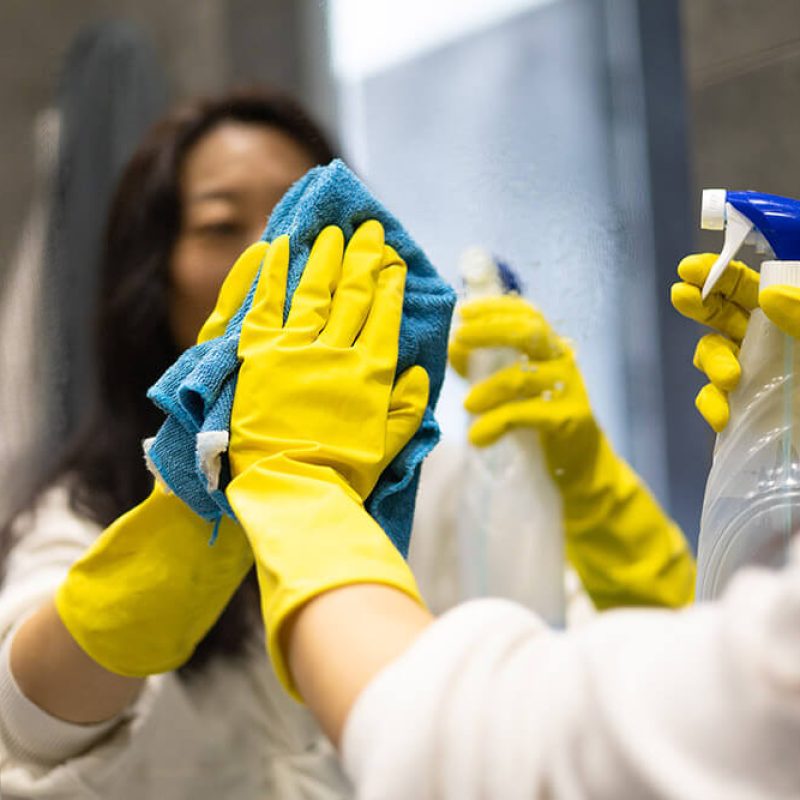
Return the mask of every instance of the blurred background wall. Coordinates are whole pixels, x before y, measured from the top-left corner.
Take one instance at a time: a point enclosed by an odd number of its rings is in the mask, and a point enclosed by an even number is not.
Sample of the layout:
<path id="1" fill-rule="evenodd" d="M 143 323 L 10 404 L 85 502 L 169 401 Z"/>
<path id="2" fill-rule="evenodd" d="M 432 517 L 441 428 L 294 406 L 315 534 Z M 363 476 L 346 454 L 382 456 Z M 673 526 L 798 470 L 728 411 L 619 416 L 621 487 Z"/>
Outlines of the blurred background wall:
<path id="1" fill-rule="evenodd" d="M 800 160 L 798 153 L 800 130 L 800 4 L 791 0 L 682 0 L 683 35 L 691 119 L 690 155 L 693 171 L 693 200 L 699 216 L 700 189 L 707 187 L 752 189 L 795 197 L 800 196 Z M 703 247 L 713 247 L 717 240 L 712 234 L 702 233 Z"/>
<path id="2" fill-rule="evenodd" d="M 718 247 L 718 236 L 700 237 L 697 223 L 701 188 L 719 186 L 800 195 L 800 161 L 794 156 L 800 121 L 795 95 L 800 77 L 800 7 L 794 0 L 442 0 L 329 0 L 4 0 L 0 30 L 0 275 L 3 296 L 15 298 L 10 265 L 17 263 L 36 188 L 37 119 L 56 100 L 67 54 L 79 34 L 102 20 L 125 20 L 153 47 L 169 102 L 247 83 L 267 83 L 295 94 L 343 144 L 347 156 L 426 248 L 445 277 L 457 284 L 459 252 L 470 244 L 485 244 L 519 268 L 534 300 L 575 341 L 597 413 L 618 448 L 644 476 L 693 540 L 695 536 L 713 439 L 692 406 L 702 380 L 689 363 L 698 331 L 669 308 L 668 293 L 679 258 L 696 247 Z M 442 422 L 447 436 L 463 437 L 465 420 L 459 408 L 464 387 L 451 377 L 442 402 Z M 18 392 L 4 372 L 5 394 Z M 19 421 L 0 417 L 7 433 Z M 39 378 L 28 370 L 34 393 Z"/>
<path id="3" fill-rule="evenodd" d="M 233 84 L 265 81 L 294 93 L 313 106 L 319 117 L 332 125 L 334 116 L 331 92 L 320 86 L 327 64 L 327 40 L 320 3 L 301 0 L 73 0 L 4 0 L 0 28 L 0 117 L 0 159 L 3 187 L 0 197 L 0 270 L 16 247 L 16 237 L 30 203 L 33 183 L 34 143 L 32 135 L 36 114 L 53 102 L 60 69 L 72 41 L 85 27 L 109 19 L 126 20 L 138 27 L 154 44 L 168 82 L 168 93 L 173 100 L 219 90 Z"/>

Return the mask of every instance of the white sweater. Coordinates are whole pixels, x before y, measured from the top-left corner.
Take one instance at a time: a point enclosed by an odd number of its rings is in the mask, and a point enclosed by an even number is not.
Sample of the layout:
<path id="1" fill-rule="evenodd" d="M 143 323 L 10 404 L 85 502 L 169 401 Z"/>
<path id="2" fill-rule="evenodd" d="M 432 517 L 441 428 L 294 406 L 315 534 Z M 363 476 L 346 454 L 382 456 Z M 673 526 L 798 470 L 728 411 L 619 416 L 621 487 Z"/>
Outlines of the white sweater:
<path id="1" fill-rule="evenodd" d="M 3 798 L 74 798 L 186 800 L 261 800 L 265 798 L 320 800 L 352 796 L 352 789 L 341 770 L 335 753 L 306 710 L 287 697 L 273 674 L 260 641 L 254 641 L 246 658 L 237 662 L 216 661 L 198 678 L 186 684 L 173 673 L 150 678 L 137 702 L 120 718 L 99 726 L 78 726 L 54 719 L 26 699 L 15 684 L 8 667 L 8 648 L 14 628 L 56 590 L 71 564 L 98 534 L 98 528 L 68 510 L 64 493 L 56 489 L 48 494 L 34 515 L 19 522 L 20 539 L 12 552 L 0 597 L 0 785 Z M 458 593 L 456 563 L 456 525 L 462 449 L 444 444 L 436 449 L 425 464 L 419 493 L 410 560 L 428 604 L 437 612 L 451 606 Z M 381 707 L 368 703 L 369 689 L 349 729 L 347 755 L 357 780 L 376 780 L 369 762 L 354 758 L 354 742 L 369 727 L 380 726 Z M 580 620 L 591 612 L 587 599 L 577 590 L 570 599 L 570 618 Z M 446 638 L 461 611 L 437 624 Z M 369 790 L 372 797 L 389 797 L 387 787 Z M 367 759 L 378 751 L 370 745 L 363 753 Z M 501 608 L 516 619 L 520 611 Z M 416 790 L 398 796 L 417 798 Z M 385 742 L 384 730 L 374 743 Z M 398 776 L 398 787 L 410 776 Z"/>
<path id="2" fill-rule="evenodd" d="M 3 798 L 101 798 L 105 800 L 254 800 L 328 800 L 352 796 L 352 788 L 343 773 L 336 753 L 307 710 L 290 699 L 278 684 L 260 640 L 253 641 L 245 659 L 231 662 L 219 659 L 188 684 L 173 673 L 150 678 L 137 702 L 123 716 L 105 725 L 83 726 L 63 722 L 45 713 L 24 697 L 15 683 L 8 667 L 8 653 L 13 631 L 24 618 L 54 593 L 70 566 L 100 532 L 97 527 L 69 511 L 64 491 L 54 488 L 44 498 L 35 512 L 17 522 L 19 539 L 10 556 L 0 595 L 0 793 Z M 457 499 L 461 448 L 438 447 L 426 463 L 417 508 L 412 559 L 431 607 L 439 611 L 452 604 L 457 595 L 456 571 L 440 569 L 443 563 L 453 564 Z"/>
<path id="3" fill-rule="evenodd" d="M 343 743 L 344 763 L 363 800 L 546 800 L 653 798 L 676 800 L 784 800 L 800 798 L 800 541 L 796 541 L 790 565 L 779 573 L 748 569 L 736 578 L 722 601 L 681 612 L 633 610 L 608 612 L 578 630 L 559 633 L 548 630 L 536 616 L 504 600 L 480 600 L 465 604 L 438 619 L 400 659 L 378 675 L 359 697 L 346 725 Z"/>
<path id="4" fill-rule="evenodd" d="M 56 720 L 26 699 L 15 685 L 8 666 L 9 633 L 29 613 L 53 593 L 68 568 L 97 534 L 97 528 L 69 512 L 64 491 L 54 489 L 46 496 L 11 555 L 0 601 L 0 635 L 5 639 L 0 655 L 0 790 L 3 798 L 63 798 L 115 800 L 261 800 L 267 798 L 322 800 L 349 797 L 353 793 L 340 768 L 336 753 L 305 709 L 287 697 L 272 672 L 261 641 L 253 641 L 245 658 L 233 661 L 215 660 L 204 672 L 187 683 L 172 672 L 148 679 L 142 694 L 127 712 L 109 724 L 82 726 Z"/>

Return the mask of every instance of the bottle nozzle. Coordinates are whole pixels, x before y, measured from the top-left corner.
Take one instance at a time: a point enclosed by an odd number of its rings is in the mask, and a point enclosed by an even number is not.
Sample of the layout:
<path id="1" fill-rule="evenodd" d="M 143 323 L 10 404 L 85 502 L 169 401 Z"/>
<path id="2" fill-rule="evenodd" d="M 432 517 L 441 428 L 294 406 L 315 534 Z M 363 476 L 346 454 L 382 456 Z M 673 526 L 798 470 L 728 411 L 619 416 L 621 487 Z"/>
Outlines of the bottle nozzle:
<path id="1" fill-rule="evenodd" d="M 723 189 L 707 189 L 702 191 L 701 214 L 701 228 L 705 230 L 723 230 L 725 227 L 725 208 L 727 191 Z"/>
<path id="2" fill-rule="evenodd" d="M 731 204 L 725 201 L 722 213 L 725 236 L 722 251 L 711 268 L 702 289 L 702 299 L 705 300 L 723 274 L 729 263 L 737 253 L 754 227 L 752 222 Z M 703 204 L 702 223 L 705 228 L 716 229 L 720 228 L 718 221 L 720 217 L 719 202 L 719 193 L 726 194 L 724 190 L 708 190 L 703 192 Z M 709 198 L 707 207 L 705 200 Z"/>
<path id="3" fill-rule="evenodd" d="M 461 255 L 460 264 L 461 274 L 469 297 L 490 296 L 504 294 L 504 289 L 497 265 L 492 255 L 481 247 L 475 246 L 466 249 Z"/>

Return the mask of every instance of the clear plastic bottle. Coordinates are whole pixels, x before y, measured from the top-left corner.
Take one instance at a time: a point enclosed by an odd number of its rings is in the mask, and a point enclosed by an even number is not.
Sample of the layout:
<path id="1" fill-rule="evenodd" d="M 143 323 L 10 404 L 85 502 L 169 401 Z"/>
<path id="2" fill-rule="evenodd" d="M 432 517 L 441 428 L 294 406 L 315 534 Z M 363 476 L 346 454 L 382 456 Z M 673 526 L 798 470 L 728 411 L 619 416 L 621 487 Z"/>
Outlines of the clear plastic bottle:
<path id="1" fill-rule="evenodd" d="M 494 444 L 484 448 L 469 447 L 459 529 L 462 588 L 464 597 L 496 596 L 512 599 L 532 609 L 553 626 L 563 626 L 565 621 L 565 561 L 561 497 L 548 472 L 538 433 L 521 429 L 507 434 Z M 503 294 L 505 290 L 496 264 L 488 253 L 472 247 L 462 258 L 462 271 L 468 299 Z M 470 383 L 475 384 L 521 357 L 515 349 L 487 348 L 471 352 L 468 371 Z"/>
<path id="2" fill-rule="evenodd" d="M 710 599 L 719 595 L 736 569 L 749 563 L 778 568 L 786 561 L 789 540 L 800 524 L 800 427 L 794 422 L 800 418 L 800 347 L 797 342 L 774 326 L 759 309 L 751 315 L 740 353 L 742 377 L 736 390 L 730 394 L 730 420 L 717 442 L 705 493 L 698 552 L 698 600 Z M 761 268 L 761 290 L 772 284 L 800 285 L 800 262 L 768 261 Z"/>

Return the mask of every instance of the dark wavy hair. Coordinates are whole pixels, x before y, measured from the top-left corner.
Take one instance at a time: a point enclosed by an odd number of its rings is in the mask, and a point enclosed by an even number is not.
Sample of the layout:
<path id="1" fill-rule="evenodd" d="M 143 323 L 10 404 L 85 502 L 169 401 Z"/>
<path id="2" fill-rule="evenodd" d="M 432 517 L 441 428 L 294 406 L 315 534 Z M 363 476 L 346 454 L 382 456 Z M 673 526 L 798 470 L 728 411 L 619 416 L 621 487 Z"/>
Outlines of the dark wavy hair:
<path id="1" fill-rule="evenodd" d="M 267 126 L 284 132 L 306 151 L 316 164 L 326 164 L 336 156 L 334 148 L 320 128 L 296 102 L 285 95 L 261 90 L 246 90 L 191 102 L 163 118 L 149 132 L 124 169 L 111 202 L 101 260 L 95 324 L 97 392 L 85 421 L 38 478 L 0 532 L 0 552 L 6 555 L 12 544 L 13 521 L 19 514 L 34 506 L 41 493 L 56 482 L 66 484 L 72 509 L 104 527 L 148 496 L 153 480 L 144 467 L 140 441 L 156 431 L 164 417 L 146 398 L 146 391 L 179 354 L 168 323 L 169 262 L 180 229 L 182 216 L 179 176 L 184 158 L 193 145 L 220 123 L 231 121 Z M 241 652 L 258 610 L 254 576 L 249 575 L 182 672 L 190 675 L 216 654 L 232 656 Z"/>

